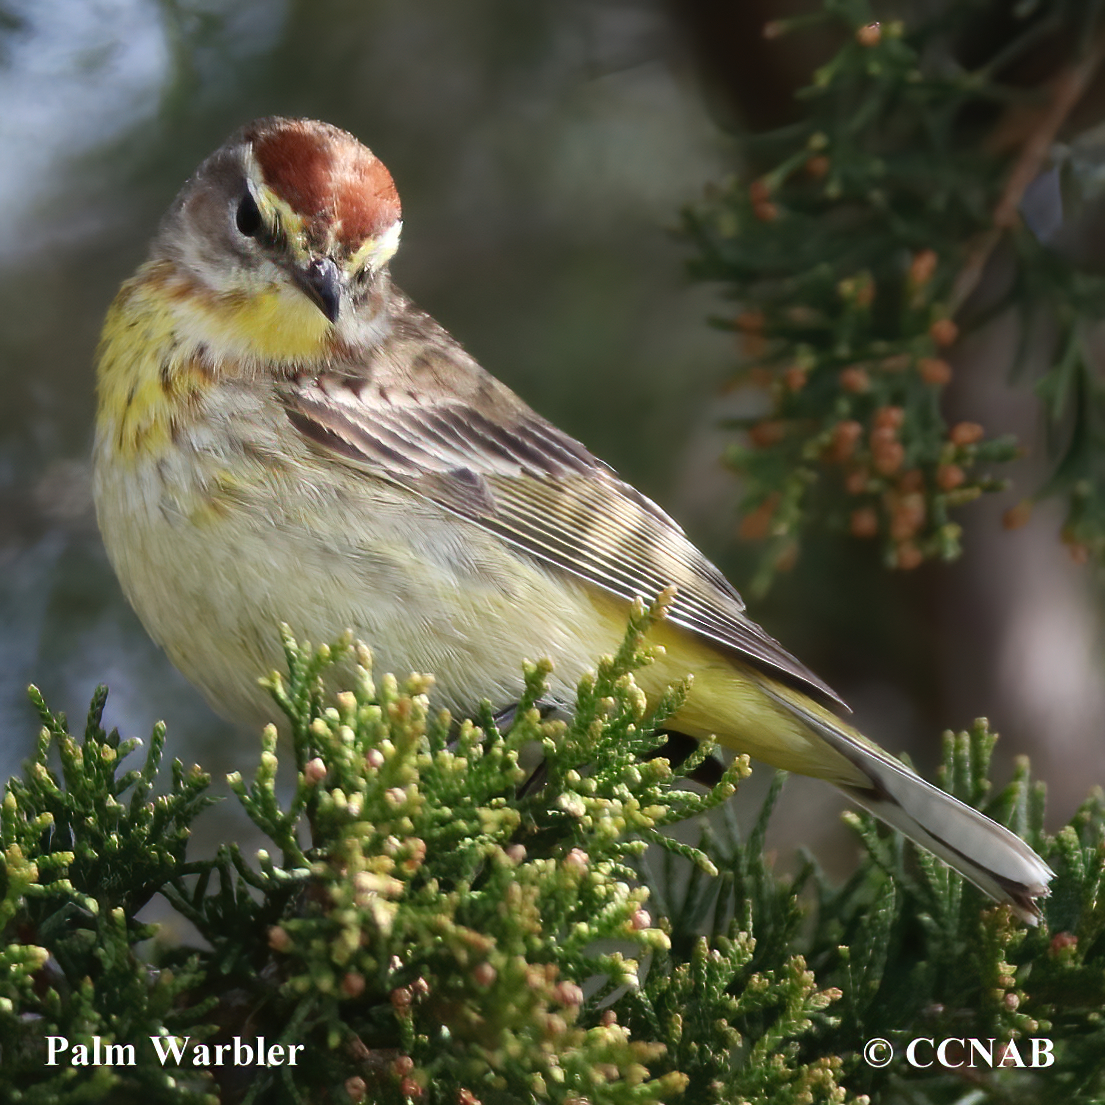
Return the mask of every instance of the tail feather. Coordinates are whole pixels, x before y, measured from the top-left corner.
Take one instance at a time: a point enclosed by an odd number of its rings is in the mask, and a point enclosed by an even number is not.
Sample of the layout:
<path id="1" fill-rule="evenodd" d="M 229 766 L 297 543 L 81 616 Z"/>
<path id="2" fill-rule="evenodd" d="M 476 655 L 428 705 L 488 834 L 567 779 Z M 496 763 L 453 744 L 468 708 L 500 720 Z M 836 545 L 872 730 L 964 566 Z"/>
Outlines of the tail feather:
<path id="1" fill-rule="evenodd" d="M 822 740 L 852 763 L 870 782 L 870 786 L 840 786 L 853 801 L 901 832 L 919 846 L 933 853 L 995 900 L 1008 903 L 1019 918 L 1030 925 L 1036 925 L 1041 915 L 1036 899 L 1046 896 L 1053 871 L 1029 846 L 1009 830 L 926 781 L 882 751 L 849 734 L 845 727 L 785 697 L 775 696 L 790 709 L 799 715 Z"/>
<path id="2" fill-rule="evenodd" d="M 925 813 L 921 817 L 911 810 L 910 794 L 904 802 L 854 788 L 840 788 L 855 802 L 942 860 L 995 900 L 1009 903 L 1018 917 L 1030 925 L 1036 925 L 1041 915 L 1036 899 L 1049 893 L 1047 883 L 1054 873 L 1034 851 L 1007 829 L 941 791 L 935 792 L 945 800 L 942 806 L 924 794 Z M 929 786 L 917 777 L 916 782 Z"/>

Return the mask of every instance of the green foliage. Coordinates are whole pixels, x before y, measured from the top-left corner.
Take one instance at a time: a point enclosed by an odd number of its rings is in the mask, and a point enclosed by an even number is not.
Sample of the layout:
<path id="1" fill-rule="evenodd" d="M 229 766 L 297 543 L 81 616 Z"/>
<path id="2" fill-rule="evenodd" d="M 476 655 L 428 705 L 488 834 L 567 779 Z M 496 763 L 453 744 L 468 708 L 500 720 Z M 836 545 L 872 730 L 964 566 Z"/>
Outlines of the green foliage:
<path id="1" fill-rule="evenodd" d="M 887 566 L 911 569 L 927 558 L 951 559 L 959 553 L 961 532 L 953 509 L 1005 484 L 988 469 L 1019 454 L 1016 440 L 969 420 L 949 425 L 941 398 L 953 374 L 973 370 L 967 354 L 955 345 L 959 331 L 1011 310 L 1021 324 L 1024 357 L 1031 325 L 1038 340 L 1051 326 L 1050 366 L 1033 384 L 1055 453 L 1053 472 L 1040 494 L 1065 496 L 1069 508 L 1062 536 L 1078 559 L 1105 551 L 1105 473 L 1101 466 L 1105 397 L 1087 336 L 1105 298 L 1105 276 L 1082 269 L 1071 253 L 1042 244 L 1018 219 L 1017 204 L 1034 173 L 1042 168 L 1062 115 L 1063 93 L 1083 87 L 1101 56 L 1100 5 L 1053 0 L 1015 6 L 968 2 L 907 6 L 910 20 L 878 24 L 880 5 L 862 0 L 826 0 L 819 14 L 769 25 L 772 36 L 814 28 L 845 43 L 801 94 L 805 117 L 783 130 L 744 137 L 754 179 L 737 182 L 685 217 L 698 277 L 719 282 L 740 307 L 737 317 L 717 321 L 742 335 L 743 379 L 767 388 L 770 412 L 735 423 L 747 431 L 747 444 L 731 447 L 729 459 L 745 480 L 743 535 L 769 541 L 754 589 L 765 589 L 776 566 L 793 558 L 805 527 L 819 525 L 882 541 Z M 1016 85 L 1020 63 L 1044 40 L 1067 53 L 1047 55 L 1055 81 L 1036 91 Z M 973 301 L 988 260 L 1000 257 L 1004 275 L 987 279 Z M 1015 525 L 1027 515 L 1027 502 L 1007 517 Z"/>
<path id="2" fill-rule="evenodd" d="M 196 999 L 196 988 L 204 978 L 198 956 L 179 956 L 173 969 L 158 970 L 136 955 L 136 946 L 154 933 L 150 926 L 139 923 L 134 915 L 164 883 L 182 869 L 190 822 L 209 804 L 206 776 L 173 763 L 170 793 L 153 796 L 165 742 L 164 726 L 155 728 L 143 769 L 122 772 L 121 761 L 141 743 L 100 728 L 107 690 L 100 688 L 93 698 L 82 742 L 71 737 L 64 715 L 51 715 L 35 687 L 30 694 L 44 722 L 36 753 L 24 776 L 8 781 L 0 814 L 3 861 L 0 870 L 0 923 L 4 936 L 0 959 L 0 1100 L 48 1105 L 101 1100 L 127 1102 L 158 1097 L 185 1105 L 213 1100 L 194 1086 L 177 1084 L 161 1067 L 145 1063 L 122 1077 L 112 1067 L 72 1067 L 73 1051 L 60 1052 L 57 1066 L 48 1066 L 48 1036 L 63 1036 L 73 1048 L 121 1045 L 180 1030 L 205 1035 L 201 1022 L 211 1003 Z M 51 749 L 56 749 L 61 766 L 60 778 L 49 766 Z"/>
<path id="3" fill-rule="evenodd" d="M 63 1101 L 66 1085 L 82 1100 L 200 1100 L 207 1089 L 224 1101 L 306 1100 L 317 1091 L 339 1100 L 574 1101 L 645 1103 L 677 1095 L 686 1078 L 675 1069 L 650 1070 L 665 1050 L 658 1041 L 631 1039 L 607 1007 L 618 993 L 639 986 L 642 959 L 667 948 L 668 938 L 652 921 L 632 862 L 652 843 L 713 871 L 705 855 L 667 836 L 664 827 L 724 802 L 748 767 L 738 760 L 709 795 L 670 789 L 673 772 L 666 760 L 641 758 L 658 743 L 645 700 L 630 673 L 651 656 L 641 639 L 655 614 L 639 606 L 623 649 L 582 681 L 571 724 L 540 719 L 546 665 L 526 672 L 527 691 L 505 733 L 488 713 L 478 724 L 429 713 L 426 677 L 372 679 L 369 654 L 349 640 L 314 651 L 287 639 L 288 679 L 273 674 L 270 689 L 289 720 L 298 777 L 291 797 L 282 800 L 277 783 L 277 732 L 266 730 L 257 773 L 247 786 L 236 773 L 228 781 L 248 815 L 274 846 L 249 864 L 234 844 L 221 847 L 213 860 L 184 863 L 186 828 L 205 803 L 206 778 L 175 769 L 172 796 L 150 798 L 165 735 L 158 729 L 145 770 L 114 777 L 127 746 L 97 727 L 105 695 L 99 691 L 83 746 L 43 707 L 45 729 L 27 782 L 11 781 L 6 806 L 4 1035 L 3 1091 L 25 1101 Z M 132 915 L 156 891 L 167 898 L 211 946 L 199 952 L 155 948 L 156 966 L 144 965 L 133 946 L 151 935 Z M 94 1040 L 135 1043 L 137 1067 L 64 1067 L 56 1078 L 43 1077 L 46 1038 L 54 1034 L 91 1048 Z M 269 1048 L 303 1044 L 297 1064 L 250 1071 L 248 1085 L 213 1062 L 216 1045 L 260 1034 Z M 109 907 L 111 923 L 79 961 L 68 950 L 69 932 L 50 917 L 81 908 L 84 934 Z M 188 1035 L 183 1067 L 164 1069 L 147 1037 Z M 518 756 L 535 743 L 545 755 L 545 783 L 529 786 Z M 323 673 L 353 668 L 353 689 L 324 699 Z M 87 847 L 58 851 L 59 825 L 87 827 Z M 52 741 L 60 744 L 65 789 L 46 766 Z M 658 708 L 675 709 L 683 691 L 675 687 Z M 133 787 L 128 807 L 117 799 Z"/>
<path id="4" fill-rule="evenodd" d="M 1027 1063 L 1035 1036 L 1054 1042 L 1053 1066 L 968 1071 L 981 1100 L 1105 1102 L 1105 905 L 1105 800 L 1095 794 L 1054 840 L 1042 833 L 1043 795 L 1022 764 L 1011 783 L 991 797 L 987 775 L 994 738 L 983 722 L 946 742 L 944 785 L 1021 832 L 1058 870 L 1044 926 L 1028 931 L 945 868 L 861 814 L 851 817 L 868 855 L 845 886 L 830 886 L 808 858 L 792 882 L 775 876 L 763 848 L 778 781 L 745 840 L 725 802 L 748 767 L 740 758 L 708 794 L 673 786 L 707 751 L 677 768 L 653 756 L 664 711 L 678 706 L 680 687 L 651 713 L 632 675 L 651 655 L 643 638 L 654 615 L 638 606 L 623 649 L 582 681 L 571 723 L 541 718 L 545 667 L 530 667 L 525 697 L 504 731 L 489 714 L 459 724 L 427 707 L 428 678 L 373 677 L 368 652 L 348 640 L 315 651 L 286 639 L 289 674 L 269 681 L 289 720 L 298 781 L 283 797 L 276 783 L 278 736 L 269 728 L 252 782 L 229 778 L 239 802 L 273 844 L 251 863 L 231 844 L 208 860 L 184 861 L 191 820 L 209 803 L 206 777 L 174 765 L 169 794 L 153 792 L 165 734 L 159 727 L 142 770 L 123 772 L 120 760 L 136 746 L 99 727 L 105 694 L 98 691 L 82 743 L 42 704 L 43 738 L 24 778 L 10 781 L 3 806 L 3 973 L 0 977 L 0 1098 L 16 1102 L 293 1102 L 314 1100 L 505 1105 L 534 1101 L 595 1104 L 872 1101 L 940 1105 L 964 1101 L 964 1071 L 911 1067 L 903 1058 L 910 1039 L 976 1038 L 1014 1044 Z M 141 944 L 152 932 L 133 915 L 155 891 L 168 898 L 208 943 L 200 949 Z M 260 1036 L 267 1050 L 302 1045 L 295 1065 L 218 1067 L 214 1048 Z M 135 1044 L 136 1066 L 73 1065 L 74 1048 L 96 1044 Z M 713 810 L 696 847 L 672 839 L 669 825 Z M 895 1048 L 889 1066 L 868 1066 L 862 1047 L 877 1036 Z M 182 1062 L 159 1063 L 151 1035 L 183 1045 Z M 58 1068 L 45 1066 L 47 1036 L 69 1039 Z M 519 761 L 536 744 L 546 761 L 532 778 Z M 338 672 L 353 688 L 325 697 Z M 61 778 L 48 767 L 51 747 L 60 754 Z"/>
<path id="5" fill-rule="evenodd" d="M 283 871 L 262 856 L 262 892 L 298 876 L 302 888 L 293 909 L 267 932 L 281 981 L 272 1003 L 289 1025 L 281 1039 L 306 1041 L 326 1062 L 310 1074 L 337 1094 L 350 1079 L 371 1101 L 400 1101 L 425 1094 L 446 1102 L 463 1090 L 482 1100 L 516 1100 L 530 1094 L 558 1101 L 641 1102 L 661 1100 L 681 1082 L 677 1072 L 650 1079 L 647 1066 L 661 1048 L 629 1039 L 615 1023 L 584 1027 L 579 1016 L 587 983 L 593 1004 L 638 981 L 638 957 L 667 943 L 642 906 L 648 895 L 626 862 L 650 840 L 669 844 L 658 829 L 687 810 L 701 810 L 733 790 L 728 781 L 709 799 L 661 789 L 671 772 L 664 761 L 636 762 L 650 746 L 645 701 L 629 674 L 646 657 L 639 649 L 649 616 L 639 609 L 627 648 L 582 683 L 573 723 L 542 722 L 535 704 L 544 690 L 544 665 L 527 670 L 527 692 L 508 731 L 501 734 L 491 716 L 454 726 L 448 714 L 429 715 L 426 678 L 413 677 L 401 688 L 390 675 L 373 683 L 369 653 L 356 647 L 356 687 L 321 708 L 322 668 L 354 649 L 349 643 L 311 655 L 287 640 L 291 680 L 273 679 L 273 691 L 291 721 L 300 771 L 297 792 L 284 813 L 274 791 L 276 733 L 268 731 L 261 769 L 249 789 L 231 780 L 249 815 L 284 851 Z M 549 782 L 527 795 L 518 755 L 534 740 L 544 746 Z M 204 898 L 192 898 L 201 932 L 216 930 L 203 919 Z M 313 845 L 302 850 L 296 834 L 303 816 Z"/>
<path id="6" fill-rule="evenodd" d="M 883 828 L 867 813 L 847 815 L 866 847 L 866 859 L 845 886 L 829 886 L 808 858 L 792 883 L 774 877 L 763 850 L 763 836 L 777 793 L 771 792 L 746 842 L 730 816 L 722 834 L 706 831 L 701 844 L 720 870 L 715 880 L 689 879 L 677 898 L 658 896 L 668 917 L 678 919 L 668 963 L 657 962 L 641 992 L 626 999 L 640 1010 L 630 1023 L 657 1032 L 665 1013 L 674 1023 L 663 1036 L 696 1090 L 691 1100 L 707 1102 L 845 1100 L 839 1085 L 878 1102 L 942 1105 L 962 1102 L 1105 1101 L 1105 1039 L 1100 1012 L 1105 995 L 1100 882 L 1105 862 L 1105 804 L 1096 793 L 1054 840 L 1042 831 L 1043 793 L 1023 764 L 1007 787 L 991 798 L 988 771 L 995 737 L 981 720 L 969 732 L 946 737 L 943 782 L 953 792 L 1020 832 L 1058 871 L 1043 926 L 1027 930 L 942 864 Z M 997 1061 L 1010 1040 L 1028 1067 L 1035 1037 L 1054 1044 L 1055 1063 L 1045 1068 L 916 1069 L 904 1059 L 910 1041 L 921 1038 L 916 1060 L 928 1064 L 941 1039 L 991 1041 Z M 694 1032 L 677 1031 L 702 1009 L 701 999 L 681 990 L 706 960 L 715 976 L 726 971 L 727 1003 L 724 1020 L 694 1023 Z M 796 1064 L 790 1079 L 761 1088 L 765 1057 L 788 1048 Z M 867 1064 L 861 1048 L 875 1037 L 889 1041 L 895 1058 L 883 1068 Z M 804 886 L 817 895 L 811 923 L 797 895 Z M 649 884 L 679 885 L 671 871 L 647 876 Z M 748 1056 L 747 1065 L 718 1066 L 716 1055 Z M 953 1047 L 948 1056 L 954 1065 L 963 1055 Z M 698 992 L 712 992 L 704 977 Z"/>

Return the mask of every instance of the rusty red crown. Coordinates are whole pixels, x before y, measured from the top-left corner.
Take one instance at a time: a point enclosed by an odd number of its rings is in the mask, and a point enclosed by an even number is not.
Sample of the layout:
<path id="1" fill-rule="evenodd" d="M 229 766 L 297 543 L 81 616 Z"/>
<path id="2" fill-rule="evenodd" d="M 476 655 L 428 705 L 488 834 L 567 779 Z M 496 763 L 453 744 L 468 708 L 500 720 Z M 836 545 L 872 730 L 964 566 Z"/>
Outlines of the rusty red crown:
<path id="1" fill-rule="evenodd" d="M 336 239 L 352 253 L 367 239 L 379 237 L 401 217 L 401 207 L 397 191 L 387 168 L 372 152 L 344 130 L 312 120 L 271 119 L 254 124 L 244 132 L 267 186 L 304 218 L 309 227 L 320 229 L 324 225 L 337 228 Z"/>

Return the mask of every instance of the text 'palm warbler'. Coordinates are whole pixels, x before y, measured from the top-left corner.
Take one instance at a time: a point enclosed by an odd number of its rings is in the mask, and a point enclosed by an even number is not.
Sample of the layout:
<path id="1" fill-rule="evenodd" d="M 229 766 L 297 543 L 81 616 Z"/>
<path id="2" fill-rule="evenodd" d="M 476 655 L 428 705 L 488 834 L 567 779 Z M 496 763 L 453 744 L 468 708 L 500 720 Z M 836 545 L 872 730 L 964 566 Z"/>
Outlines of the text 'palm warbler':
<path id="1" fill-rule="evenodd" d="M 668 618 L 652 631 L 666 652 L 638 678 L 651 696 L 691 672 L 694 684 L 669 728 L 698 739 L 714 733 L 725 745 L 780 767 L 827 780 L 1034 924 L 1052 871 L 1015 835 L 930 785 L 847 726 L 827 706 L 842 705 L 834 693 L 743 614 L 743 600 L 664 512 L 480 368 L 445 331 L 391 284 L 386 265 L 397 248 L 401 223 L 397 192 L 385 166 L 350 134 L 318 121 L 267 118 L 244 127 L 198 168 L 169 210 L 152 244 L 150 258 L 122 288 L 108 314 L 99 353 L 95 496 L 100 528 L 124 590 L 149 632 L 220 712 L 250 722 L 268 720 L 273 706 L 257 678 L 280 663 L 279 621 L 304 638 L 330 641 L 348 627 L 371 646 L 381 671 L 433 671 L 439 703 L 464 714 L 485 694 L 501 709 L 518 700 L 524 658 L 552 657 L 551 700 L 569 705 L 578 679 L 597 656 L 614 651 L 624 634 L 630 600 L 678 587 Z"/>

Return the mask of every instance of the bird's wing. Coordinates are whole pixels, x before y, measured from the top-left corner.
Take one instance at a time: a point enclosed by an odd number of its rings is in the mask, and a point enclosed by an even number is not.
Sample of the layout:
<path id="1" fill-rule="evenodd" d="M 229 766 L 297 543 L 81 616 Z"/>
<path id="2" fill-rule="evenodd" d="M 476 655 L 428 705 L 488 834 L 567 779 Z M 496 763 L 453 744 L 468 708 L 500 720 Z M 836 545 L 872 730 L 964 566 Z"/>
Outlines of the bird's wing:
<path id="1" fill-rule="evenodd" d="M 622 480 L 580 444 L 529 409 L 507 389 L 470 362 L 464 365 L 468 389 L 387 385 L 377 376 L 335 373 L 291 379 L 277 391 L 293 426 L 315 445 L 375 475 L 402 486 L 483 527 L 536 559 L 572 574 L 623 599 L 652 599 L 669 584 L 678 588 L 668 620 L 738 654 L 826 703 L 845 705 L 831 689 L 746 616 L 741 596 L 659 507 Z"/>

